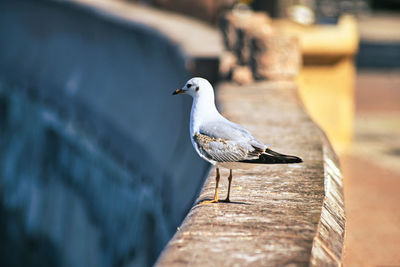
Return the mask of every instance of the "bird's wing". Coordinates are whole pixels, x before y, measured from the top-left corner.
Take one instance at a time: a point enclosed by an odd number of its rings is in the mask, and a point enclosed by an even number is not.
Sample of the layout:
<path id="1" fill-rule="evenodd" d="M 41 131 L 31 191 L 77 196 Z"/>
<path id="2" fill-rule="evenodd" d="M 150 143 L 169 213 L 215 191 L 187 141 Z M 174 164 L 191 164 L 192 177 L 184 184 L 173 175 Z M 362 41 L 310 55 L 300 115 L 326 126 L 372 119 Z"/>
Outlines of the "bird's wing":
<path id="1" fill-rule="evenodd" d="M 218 138 L 211 137 L 207 135 L 197 133 L 192 137 L 200 153 L 208 159 L 218 162 L 234 162 L 246 160 L 256 159 L 260 155 L 261 151 L 257 152 L 257 149 L 248 144 L 235 141 Z"/>
<path id="2" fill-rule="evenodd" d="M 245 142 L 254 147 L 261 150 L 266 150 L 267 146 L 257 140 L 253 137 L 251 133 L 241 126 L 224 119 L 225 120 L 220 120 L 206 123 L 200 126 L 199 133 L 206 135 L 213 138 L 220 139 L 224 139 L 230 141 L 235 141 L 241 143 Z"/>
<path id="3" fill-rule="evenodd" d="M 254 138 L 246 129 L 234 124 L 221 122 L 209 123 L 201 126 L 198 133 L 193 136 L 193 140 L 197 147 L 199 152 L 208 159 L 218 162 L 233 162 L 256 159 L 259 155 L 265 151 L 264 145 L 256 140 Z"/>

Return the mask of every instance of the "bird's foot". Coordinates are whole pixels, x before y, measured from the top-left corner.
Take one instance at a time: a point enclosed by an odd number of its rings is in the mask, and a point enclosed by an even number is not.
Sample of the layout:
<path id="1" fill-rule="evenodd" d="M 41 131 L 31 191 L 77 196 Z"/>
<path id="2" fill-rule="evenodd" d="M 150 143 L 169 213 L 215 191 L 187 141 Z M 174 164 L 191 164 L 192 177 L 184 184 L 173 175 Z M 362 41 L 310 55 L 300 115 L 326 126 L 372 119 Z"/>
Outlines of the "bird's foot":
<path id="1" fill-rule="evenodd" d="M 226 199 L 219 201 L 221 202 L 230 203 L 231 202 L 229 198 L 226 198 Z"/>
<path id="2" fill-rule="evenodd" d="M 214 203 L 218 203 L 219 202 L 218 199 L 214 199 L 212 200 L 205 200 L 199 203 L 199 205 L 206 205 Z"/>

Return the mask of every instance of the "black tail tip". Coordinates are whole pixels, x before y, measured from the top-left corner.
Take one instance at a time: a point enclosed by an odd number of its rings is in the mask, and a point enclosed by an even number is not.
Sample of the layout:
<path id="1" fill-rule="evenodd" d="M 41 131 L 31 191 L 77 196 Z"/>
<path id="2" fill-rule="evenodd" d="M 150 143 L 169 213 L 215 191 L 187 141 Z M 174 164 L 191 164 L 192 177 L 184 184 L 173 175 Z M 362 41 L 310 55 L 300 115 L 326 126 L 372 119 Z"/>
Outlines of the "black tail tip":
<path id="1" fill-rule="evenodd" d="M 295 164 L 296 163 L 302 163 L 303 161 L 301 158 L 297 157 L 296 158 Z"/>
<path id="2" fill-rule="evenodd" d="M 287 163 L 302 163 L 303 161 L 302 159 L 296 156 L 288 156 L 284 159 L 286 159 Z"/>

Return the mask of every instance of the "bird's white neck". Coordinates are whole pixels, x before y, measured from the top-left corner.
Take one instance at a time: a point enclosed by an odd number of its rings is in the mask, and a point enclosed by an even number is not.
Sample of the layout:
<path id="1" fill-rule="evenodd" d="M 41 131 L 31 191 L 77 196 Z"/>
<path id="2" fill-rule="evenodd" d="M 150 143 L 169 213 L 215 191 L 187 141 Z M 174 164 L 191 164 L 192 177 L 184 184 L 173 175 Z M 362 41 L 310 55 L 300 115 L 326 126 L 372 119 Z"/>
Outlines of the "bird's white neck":
<path id="1" fill-rule="evenodd" d="M 218 119 L 221 115 L 216 108 L 214 100 L 214 95 L 202 95 L 193 99 L 192 109 L 191 107 L 190 127 L 191 135 L 199 131 L 201 124 L 206 122 L 211 121 Z"/>

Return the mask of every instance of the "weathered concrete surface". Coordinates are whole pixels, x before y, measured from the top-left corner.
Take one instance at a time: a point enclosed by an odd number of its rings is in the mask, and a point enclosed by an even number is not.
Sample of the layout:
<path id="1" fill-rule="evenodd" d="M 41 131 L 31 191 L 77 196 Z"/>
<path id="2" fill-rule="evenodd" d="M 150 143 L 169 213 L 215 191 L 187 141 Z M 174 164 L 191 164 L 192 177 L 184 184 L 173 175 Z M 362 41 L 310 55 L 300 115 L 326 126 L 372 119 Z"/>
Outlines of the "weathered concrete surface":
<path id="1" fill-rule="evenodd" d="M 290 265 L 301 266 L 309 265 L 316 266 L 336 266 L 340 264 L 345 222 L 341 175 L 337 165 L 337 160 L 323 134 L 304 111 L 298 99 L 294 83 L 272 82 L 265 82 L 242 87 L 226 83 L 219 86 L 218 99 L 224 114 L 230 119 L 243 125 L 259 139 L 267 143 L 273 144 L 272 148 L 284 153 L 293 154 L 303 158 L 304 163 L 290 165 L 258 166 L 250 170 L 234 170 L 231 198 L 232 203 L 223 203 L 202 205 L 198 202 L 213 197 L 215 183 L 214 179 L 215 171 L 211 172 L 197 201 L 181 226 L 157 262 L 158 266 L 241 266 L 245 265 L 258 266 L 286 266 Z M 226 193 L 227 183 L 226 178 L 221 180 L 221 199 Z M 222 176 L 227 176 L 227 172 L 222 172 Z"/>

